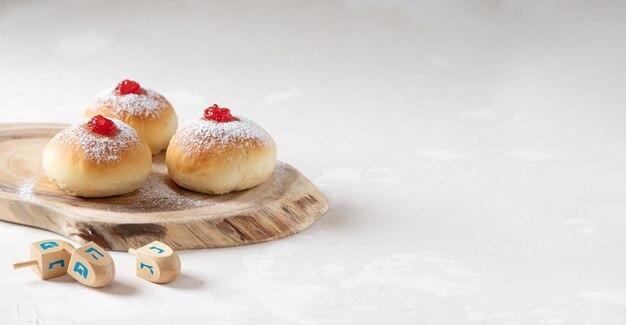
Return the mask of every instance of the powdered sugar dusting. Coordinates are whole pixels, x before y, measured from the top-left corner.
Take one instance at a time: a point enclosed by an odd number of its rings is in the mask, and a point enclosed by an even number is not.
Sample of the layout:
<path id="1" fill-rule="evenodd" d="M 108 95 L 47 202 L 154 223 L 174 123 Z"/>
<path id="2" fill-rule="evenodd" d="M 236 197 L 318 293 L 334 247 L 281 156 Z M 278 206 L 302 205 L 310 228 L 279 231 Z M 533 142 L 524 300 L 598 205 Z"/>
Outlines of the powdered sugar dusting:
<path id="1" fill-rule="evenodd" d="M 152 118 L 159 118 L 162 112 L 168 107 L 167 102 L 164 97 L 160 96 L 157 92 L 143 87 L 143 94 L 136 94 L 132 93 L 124 95 L 118 95 L 115 90 L 115 88 L 111 88 L 105 90 L 98 94 L 91 104 L 90 108 L 93 109 L 103 106 L 109 107 L 115 114 L 119 115 L 151 117 Z"/>
<path id="2" fill-rule="evenodd" d="M 190 209 L 210 205 L 210 202 L 206 202 L 192 197 L 188 197 L 174 191 L 168 183 L 169 179 L 162 175 L 152 173 L 144 185 L 138 191 L 135 204 L 144 207 L 168 207 L 178 209 Z"/>
<path id="3" fill-rule="evenodd" d="M 181 145 L 181 151 L 191 154 L 211 148 L 218 149 L 221 147 L 237 145 L 243 147 L 261 145 L 269 147 L 275 144 L 269 133 L 257 124 L 249 119 L 237 116 L 236 120 L 222 123 L 205 119 L 200 119 L 189 122 L 181 128 L 175 140 L 180 147 Z"/>
<path id="4" fill-rule="evenodd" d="M 29 178 L 24 180 L 24 181 L 18 189 L 18 196 L 23 199 L 30 201 L 34 198 L 33 189 L 36 182 L 36 180 L 33 176 Z"/>
<path id="5" fill-rule="evenodd" d="M 54 137 L 53 141 L 56 141 L 61 144 L 69 146 L 77 146 L 81 148 L 84 153 L 84 158 L 87 160 L 102 163 L 118 161 L 124 152 L 130 148 L 141 145 L 141 141 L 136 131 L 125 123 L 115 119 L 111 119 L 115 124 L 119 132 L 112 136 L 107 136 L 98 134 L 91 131 L 87 125 L 87 120 L 81 122 L 73 125 L 62 131 Z"/>
<path id="6" fill-rule="evenodd" d="M 146 212 L 155 212 L 191 210 L 203 207 L 219 207 L 226 201 L 225 196 L 213 196 L 186 190 L 178 186 L 168 175 L 167 167 L 164 162 L 164 155 L 160 156 L 156 156 L 152 168 L 152 172 L 146 181 L 139 190 L 128 195 L 119 197 L 98 199 L 101 202 L 112 201 L 105 209 L 108 211 L 115 211 L 132 213 L 137 211 Z"/>

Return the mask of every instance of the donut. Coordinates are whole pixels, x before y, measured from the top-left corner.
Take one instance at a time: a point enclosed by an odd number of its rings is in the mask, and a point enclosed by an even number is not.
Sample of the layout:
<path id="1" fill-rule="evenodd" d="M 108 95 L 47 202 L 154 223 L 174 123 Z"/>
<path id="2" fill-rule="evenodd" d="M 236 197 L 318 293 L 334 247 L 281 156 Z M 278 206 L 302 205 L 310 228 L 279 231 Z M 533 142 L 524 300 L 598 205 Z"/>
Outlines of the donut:
<path id="1" fill-rule="evenodd" d="M 178 125 L 176 113 L 170 103 L 161 95 L 151 89 L 143 88 L 136 82 L 131 80 L 125 80 L 119 83 L 117 87 L 104 90 L 96 96 L 83 113 L 83 118 L 90 118 L 95 115 L 99 115 L 120 120 L 133 127 L 146 142 L 155 156 L 166 148 Z"/>
<path id="2" fill-rule="evenodd" d="M 221 108 L 215 104 L 205 110 L 204 117 L 190 122 L 182 127 L 174 134 L 166 153 L 166 163 L 170 177 L 180 186 L 189 190 L 209 194 L 219 194 L 248 189 L 258 185 L 269 179 L 273 173 L 276 163 L 276 146 L 274 140 L 263 128 L 247 118 L 231 115 L 229 108 Z"/>
<path id="3" fill-rule="evenodd" d="M 92 118 L 70 126 L 57 134 L 49 141 L 44 150 L 42 162 L 43 168 L 49 179 L 69 195 L 81 197 L 107 197 L 129 193 L 139 188 L 147 179 L 151 171 L 152 155 L 149 147 L 133 128 L 119 120 L 111 119 L 99 115 Z"/>

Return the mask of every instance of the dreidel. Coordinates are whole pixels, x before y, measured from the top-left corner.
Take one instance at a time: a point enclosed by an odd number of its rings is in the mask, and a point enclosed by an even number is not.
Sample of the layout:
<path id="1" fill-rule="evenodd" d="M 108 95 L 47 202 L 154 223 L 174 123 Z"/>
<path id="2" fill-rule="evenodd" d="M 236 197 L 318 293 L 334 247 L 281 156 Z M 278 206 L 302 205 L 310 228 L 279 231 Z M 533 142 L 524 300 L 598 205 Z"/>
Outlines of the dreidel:
<path id="1" fill-rule="evenodd" d="M 115 276 L 115 266 L 112 258 L 103 248 L 92 242 L 90 242 L 74 250 L 69 263 L 68 274 L 77 281 L 84 285 L 97 288 L 106 286 L 112 282 Z"/>
<path id="2" fill-rule="evenodd" d="M 54 239 L 50 239 L 31 243 L 30 248 L 30 260 L 13 264 L 13 268 L 16 269 L 27 267 L 31 267 L 32 271 L 38 275 L 43 280 L 45 280 L 61 276 L 66 273 L 69 265 L 71 255 L 74 250 L 74 247 L 66 241 Z"/>
<path id="3" fill-rule="evenodd" d="M 130 253 L 136 256 L 136 272 L 137 276 L 148 281 L 161 284 L 172 282 L 179 276 L 181 269 L 180 259 L 173 249 L 161 242 L 157 241 L 153 242 L 137 249 L 128 249 Z"/>

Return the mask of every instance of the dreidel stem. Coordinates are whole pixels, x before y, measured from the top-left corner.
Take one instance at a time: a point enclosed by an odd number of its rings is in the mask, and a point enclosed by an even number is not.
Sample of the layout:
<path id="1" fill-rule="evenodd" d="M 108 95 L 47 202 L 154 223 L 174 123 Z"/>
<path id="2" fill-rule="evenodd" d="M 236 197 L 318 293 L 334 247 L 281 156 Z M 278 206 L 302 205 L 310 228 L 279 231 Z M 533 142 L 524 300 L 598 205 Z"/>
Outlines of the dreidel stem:
<path id="1" fill-rule="evenodd" d="M 31 260 L 22 262 L 14 263 L 13 265 L 13 270 L 18 269 L 37 265 L 37 260 Z"/>
<path id="2" fill-rule="evenodd" d="M 130 254 L 135 255 L 136 255 L 136 250 L 134 248 L 130 248 L 128 251 Z"/>

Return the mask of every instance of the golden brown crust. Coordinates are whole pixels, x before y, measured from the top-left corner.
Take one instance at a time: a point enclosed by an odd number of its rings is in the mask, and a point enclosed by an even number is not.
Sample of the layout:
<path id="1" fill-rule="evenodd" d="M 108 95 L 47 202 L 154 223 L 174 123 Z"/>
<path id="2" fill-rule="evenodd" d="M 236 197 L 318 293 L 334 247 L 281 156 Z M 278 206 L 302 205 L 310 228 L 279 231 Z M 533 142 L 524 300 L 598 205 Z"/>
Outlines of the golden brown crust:
<path id="1" fill-rule="evenodd" d="M 124 126 L 134 133 L 134 138 L 129 139 L 119 135 L 106 145 L 113 146 L 115 150 L 104 150 L 105 145 L 94 141 L 100 135 L 90 135 L 95 138 L 85 139 L 89 131 L 84 123 L 72 126 L 62 131 L 52 138 L 45 148 L 43 156 L 43 166 L 49 178 L 70 195 L 86 197 L 105 197 L 128 193 L 138 189 L 145 181 L 151 172 L 151 160 L 152 156 L 148 145 L 128 126 Z M 77 136 L 82 131 L 86 132 Z"/>
<path id="2" fill-rule="evenodd" d="M 213 194 L 219 194 L 251 188 L 265 181 L 272 175 L 276 162 L 276 146 L 267 133 L 263 138 L 246 138 L 234 137 L 225 143 L 221 140 L 216 142 L 209 136 L 201 141 L 193 141 L 181 135 L 189 136 L 188 130 L 181 128 L 172 138 L 166 154 L 166 161 L 169 173 L 173 180 L 182 187 L 199 192 Z M 199 137 L 205 135 L 201 133 L 193 135 Z"/>
<path id="3" fill-rule="evenodd" d="M 154 103 L 158 106 L 146 110 L 130 107 L 127 109 L 120 109 L 119 107 L 122 103 L 104 100 L 98 98 L 86 108 L 83 114 L 83 118 L 87 119 L 97 115 L 102 115 L 106 117 L 113 118 L 120 120 L 134 128 L 149 146 L 153 154 L 157 154 L 166 149 L 171 138 L 178 126 L 177 116 L 173 107 L 163 96 L 150 90 L 150 95 L 155 97 Z"/>
<path id="4" fill-rule="evenodd" d="M 229 161 L 246 159 L 257 155 L 261 155 L 266 151 L 272 149 L 258 139 L 235 139 L 228 144 L 223 146 L 215 146 L 202 148 L 196 145 L 190 150 L 179 145 L 178 139 L 174 136 L 167 150 L 172 152 L 171 154 L 183 159 L 178 159 L 176 163 L 178 169 L 182 172 L 193 172 L 197 170 L 199 166 L 210 166 L 207 168 L 214 168 L 218 169 L 222 163 L 229 163 Z"/>

